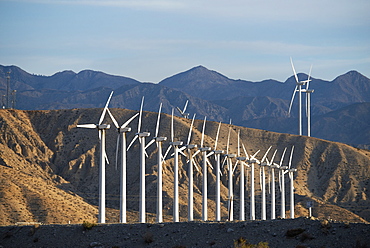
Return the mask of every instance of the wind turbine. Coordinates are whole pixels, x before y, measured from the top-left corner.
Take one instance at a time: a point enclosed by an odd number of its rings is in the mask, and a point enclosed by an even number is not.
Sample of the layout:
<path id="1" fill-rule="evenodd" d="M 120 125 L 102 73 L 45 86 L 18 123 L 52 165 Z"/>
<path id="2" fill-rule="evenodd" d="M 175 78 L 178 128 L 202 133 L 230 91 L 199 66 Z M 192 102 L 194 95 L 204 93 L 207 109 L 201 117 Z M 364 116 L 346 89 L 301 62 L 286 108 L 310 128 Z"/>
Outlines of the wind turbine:
<path id="1" fill-rule="evenodd" d="M 163 203 L 162 188 L 163 184 L 162 175 L 162 164 L 163 160 L 162 151 L 162 142 L 167 140 L 167 137 L 159 137 L 158 135 L 159 131 L 160 119 L 162 104 L 161 102 L 160 105 L 158 113 L 155 135 L 152 140 L 148 143 L 145 149 L 155 142 L 156 142 L 157 150 L 157 161 L 158 165 L 157 176 L 157 195 L 156 222 L 161 223 L 159 222 L 163 222 Z"/>
<path id="2" fill-rule="evenodd" d="M 227 143 L 226 154 L 224 154 L 225 159 L 224 162 L 226 161 L 226 163 L 228 167 L 228 192 L 228 219 L 229 221 L 233 221 L 233 171 L 232 158 L 236 158 L 236 154 L 229 154 L 229 148 L 231 129 L 231 119 L 230 121 Z"/>
<path id="3" fill-rule="evenodd" d="M 262 193 L 261 192 L 262 197 L 261 212 L 261 220 L 266 220 L 266 190 L 265 173 L 265 168 L 268 164 L 268 162 L 264 162 L 266 158 L 268 153 L 270 150 L 272 146 L 270 146 L 263 157 L 260 164 L 260 182 Z"/>
<path id="4" fill-rule="evenodd" d="M 245 167 L 243 166 L 249 166 L 243 161 L 247 161 L 249 158 L 249 156 L 246 151 L 244 145 L 243 146 L 245 157 L 241 157 L 240 154 L 240 131 L 239 129 L 238 136 L 238 157 L 235 158 L 239 161 L 240 161 L 240 211 L 239 220 L 245 221 L 245 173 L 244 175 Z"/>
<path id="5" fill-rule="evenodd" d="M 305 82 L 306 82 L 306 87 L 303 92 L 307 93 L 306 94 L 306 106 L 307 124 L 307 136 L 310 137 L 311 135 L 311 110 L 310 112 L 311 106 L 310 108 L 311 100 L 311 93 L 315 92 L 313 91 L 315 90 L 309 90 L 309 82 L 311 81 L 310 78 L 311 73 L 312 69 L 312 65 L 311 65 L 309 73 L 308 78 Z"/>
<path id="6" fill-rule="evenodd" d="M 196 154 L 193 154 L 192 151 L 194 149 L 198 146 L 194 144 L 190 144 L 193 125 L 194 123 L 195 115 L 194 113 L 189 131 L 186 147 L 188 156 L 188 175 L 189 179 L 188 184 L 188 221 L 193 221 L 194 217 L 193 216 L 193 207 L 194 203 L 193 190 L 193 184 L 194 186 L 193 179 L 193 165 L 194 161 L 193 159 Z"/>
<path id="7" fill-rule="evenodd" d="M 166 157 L 171 148 L 173 148 L 174 152 L 174 192 L 173 213 L 173 221 L 175 222 L 179 222 L 179 191 L 178 187 L 179 183 L 179 172 L 178 174 L 179 167 L 178 163 L 179 147 L 184 143 L 181 141 L 174 141 L 174 116 L 173 118 L 174 113 L 174 109 L 172 109 L 171 126 L 171 141 L 167 150 L 164 157 Z"/>
<path id="8" fill-rule="evenodd" d="M 127 149 L 128 151 L 136 139 L 138 139 L 140 144 L 140 182 L 139 203 L 139 222 L 144 223 L 145 223 L 146 219 L 145 200 L 145 147 L 145 137 L 151 136 L 149 132 L 141 132 L 142 108 L 143 110 L 144 97 L 142 97 L 141 105 L 139 114 L 138 127 L 137 132 Z"/>
<path id="9" fill-rule="evenodd" d="M 283 172 L 289 167 L 281 165 L 283 164 L 284 157 L 287 149 L 288 148 L 285 148 L 282 155 L 280 162 L 279 169 L 279 182 L 281 194 L 281 218 L 285 219 L 285 182 L 284 177 L 285 173 Z"/>
<path id="10" fill-rule="evenodd" d="M 220 188 L 221 180 L 220 175 L 221 177 L 220 162 L 220 155 L 225 151 L 221 150 L 217 150 L 217 146 L 218 140 L 221 124 L 221 122 L 220 121 L 218 128 L 216 136 L 215 145 L 215 147 L 213 151 L 215 156 L 216 166 L 216 221 L 221 221 L 221 211 L 220 198 L 221 200 L 220 193 Z"/>
<path id="11" fill-rule="evenodd" d="M 298 108 L 299 115 L 298 118 L 298 125 L 299 135 L 302 135 L 302 103 L 301 99 L 302 87 L 306 82 L 307 81 L 299 81 L 298 77 L 295 70 L 293 63 L 292 58 L 290 58 L 292 69 L 293 70 L 296 82 L 296 86 L 292 96 L 290 105 L 288 113 L 290 114 L 291 109 L 293 101 L 294 101 L 295 94 L 298 90 L 298 96 L 299 98 L 298 103 L 299 101 Z"/>
<path id="12" fill-rule="evenodd" d="M 107 110 L 113 122 L 116 127 L 118 132 L 116 150 L 116 168 L 117 168 L 119 148 L 120 140 L 121 142 L 121 155 L 120 166 L 121 164 L 120 171 L 120 223 L 126 223 L 126 209 L 127 205 L 126 198 L 126 170 L 127 166 L 126 159 L 126 133 L 131 131 L 131 128 L 127 126 L 131 123 L 132 119 L 133 120 L 140 114 L 138 113 L 136 114 L 129 119 L 121 126 L 120 127 L 118 123 L 108 108 Z"/>
<path id="13" fill-rule="evenodd" d="M 254 155 L 250 157 L 248 161 L 247 161 L 250 166 L 251 170 L 251 179 L 250 200 L 250 218 L 251 220 L 255 220 L 255 194 L 254 175 L 254 167 L 256 163 L 260 163 L 259 162 L 255 157 L 260 151 L 259 149 Z"/>
<path id="14" fill-rule="evenodd" d="M 112 91 L 107 101 L 99 120 L 98 124 L 78 124 L 77 127 L 80 128 L 88 128 L 92 129 L 97 128 L 99 132 L 100 147 L 99 168 L 99 206 L 98 223 L 105 223 L 105 162 L 106 158 L 105 143 L 105 138 L 106 130 L 110 128 L 110 124 L 102 124 L 103 121 L 108 108 L 109 103 L 113 93 L 113 91 Z"/>
<path id="15" fill-rule="evenodd" d="M 275 205 L 275 168 L 278 168 L 279 164 L 278 166 L 275 162 L 274 164 L 274 159 L 277 152 L 277 149 L 276 149 L 271 159 L 268 163 L 270 176 L 271 182 L 270 180 L 271 188 L 271 218 L 272 220 L 276 218 Z"/>
<path id="16" fill-rule="evenodd" d="M 208 159 L 207 158 L 207 151 L 210 151 L 211 149 L 212 148 L 203 146 L 204 142 L 204 135 L 206 123 L 206 116 L 205 116 L 203 124 L 201 140 L 201 144 L 200 145 L 199 150 L 202 154 L 203 159 L 202 164 L 203 175 L 202 194 L 202 220 L 205 221 L 208 219 L 208 210 L 207 197 L 208 199 L 207 190 L 208 190 L 207 185 L 207 163 L 209 163 Z"/>
<path id="17" fill-rule="evenodd" d="M 294 146 L 293 145 L 291 151 L 290 156 L 288 168 L 285 173 L 289 173 L 290 183 L 290 218 L 293 219 L 294 219 L 294 192 L 293 177 L 293 173 L 297 171 L 297 169 L 291 168 L 293 154 L 294 148 Z"/>
<path id="18" fill-rule="evenodd" d="M 188 100 L 187 100 L 183 109 L 182 111 L 179 107 L 176 107 L 176 108 L 180 113 L 183 117 L 187 119 L 189 117 L 189 113 L 187 113 L 185 112 L 187 108 L 188 104 Z"/>

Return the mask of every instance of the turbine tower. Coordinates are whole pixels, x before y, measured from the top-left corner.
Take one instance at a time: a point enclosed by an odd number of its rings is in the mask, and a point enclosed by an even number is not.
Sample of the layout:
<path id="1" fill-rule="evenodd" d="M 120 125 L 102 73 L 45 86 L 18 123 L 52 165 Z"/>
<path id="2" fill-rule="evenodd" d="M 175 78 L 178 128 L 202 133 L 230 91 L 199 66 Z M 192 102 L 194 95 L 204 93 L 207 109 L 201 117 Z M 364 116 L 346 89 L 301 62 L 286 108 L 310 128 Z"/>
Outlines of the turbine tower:
<path id="1" fill-rule="evenodd" d="M 162 188 L 163 184 L 162 175 L 162 165 L 163 161 L 162 150 L 162 142 L 167 140 L 167 137 L 159 137 L 158 135 L 159 131 L 160 119 L 162 104 L 161 102 L 160 105 L 158 113 L 155 135 L 152 140 L 148 143 L 145 149 L 155 142 L 156 142 L 157 150 L 157 162 L 158 166 L 157 175 L 157 194 L 156 221 L 157 223 L 163 222 L 163 201 Z"/>
<path id="2" fill-rule="evenodd" d="M 270 179 L 271 189 L 271 220 L 276 219 L 275 200 L 275 169 L 279 167 L 278 166 L 275 162 L 274 164 L 274 159 L 277 152 L 277 149 L 276 149 L 270 161 L 268 162 Z"/>
<path id="3" fill-rule="evenodd" d="M 116 127 L 118 132 L 116 148 L 116 170 L 117 168 L 119 150 L 121 150 L 120 163 L 120 223 L 126 223 L 127 219 L 126 217 L 127 201 L 127 189 L 126 191 L 127 181 L 126 175 L 127 171 L 126 140 L 126 133 L 131 131 L 131 128 L 127 126 L 139 115 L 139 112 L 126 121 L 123 125 L 119 126 L 118 122 L 116 120 L 109 109 L 107 110 L 113 122 Z M 119 146 L 121 142 L 121 147 Z"/>
<path id="4" fill-rule="evenodd" d="M 146 221 L 145 192 L 145 153 L 146 155 L 145 148 L 145 137 L 151 136 L 149 132 L 141 132 L 142 111 L 144 102 L 144 97 L 142 97 L 141 105 L 139 115 L 138 126 L 137 133 L 136 133 L 127 150 L 129 150 L 132 145 L 135 141 L 137 139 L 139 140 L 140 146 L 140 172 L 139 176 L 140 180 L 139 204 L 139 222 L 141 223 L 145 223 Z"/>
<path id="5" fill-rule="evenodd" d="M 261 211 L 261 220 L 266 220 L 266 191 L 265 172 L 265 168 L 268 164 L 268 162 L 264 162 L 266 159 L 267 155 L 270 150 L 272 146 L 270 146 L 263 157 L 260 163 L 259 162 L 260 168 L 260 183 L 262 192 L 261 194 L 262 198 Z"/>
<path id="6" fill-rule="evenodd" d="M 245 173 L 245 167 L 243 166 L 249 166 L 244 162 L 247 161 L 249 158 L 249 156 L 245 148 L 243 143 L 243 150 L 244 148 L 245 157 L 241 157 L 240 152 L 240 131 L 239 129 L 238 136 L 238 157 L 236 158 L 239 162 L 240 160 L 240 209 L 239 220 L 245 221 L 245 176 L 244 171 Z"/>
<path id="7" fill-rule="evenodd" d="M 113 91 L 112 91 L 107 101 L 99 120 L 98 124 L 79 124 L 78 123 L 77 128 L 88 128 L 92 129 L 97 128 L 99 132 L 100 147 L 99 168 L 99 206 L 98 223 L 105 223 L 105 161 L 107 157 L 106 158 L 105 145 L 105 131 L 110 128 L 110 124 L 102 124 L 103 121 L 108 108 L 109 103 L 113 93 Z"/>
<path id="8" fill-rule="evenodd" d="M 286 172 L 287 173 L 289 173 L 290 183 L 290 218 L 293 219 L 294 219 L 294 192 L 293 177 L 293 173 L 297 171 L 297 169 L 291 168 L 293 154 L 294 148 L 294 146 L 292 146 L 289 162 L 288 169 Z"/>
<path id="9" fill-rule="evenodd" d="M 283 172 L 289 167 L 281 165 L 283 164 L 284 157 L 287 149 L 288 148 L 285 148 L 282 155 L 280 162 L 279 169 L 279 183 L 281 194 L 281 212 L 280 217 L 284 219 L 285 219 L 285 182 L 284 177 L 285 173 Z"/>
<path id="10" fill-rule="evenodd" d="M 251 178 L 250 197 L 250 218 L 251 220 L 255 220 L 255 194 L 254 175 L 254 168 L 255 164 L 259 162 L 255 157 L 260 151 L 259 149 L 254 155 L 250 157 L 248 161 L 247 161 L 250 166 L 251 170 Z"/>
<path id="11" fill-rule="evenodd" d="M 216 203 L 216 212 L 215 217 L 216 221 L 221 221 L 221 210 L 220 199 L 221 201 L 220 192 L 221 177 L 220 179 L 221 174 L 220 165 L 220 155 L 225 152 L 222 150 L 217 150 L 217 146 L 218 140 L 221 124 L 221 122 L 220 121 L 218 128 L 216 136 L 215 145 L 215 147 L 213 151 L 215 157 L 216 167 Z"/>
<path id="12" fill-rule="evenodd" d="M 204 142 L 204 135 L 206 123 L 206 116 L 205 116 L 203 124 L 201 140 L 201 144 L 200 145 L 199 150 L 202 154 L 203 161 L 202 162 L 203 178 L 202 191 L 202 220 L 205 221 L 208 219 L 208 206 L 207 201 L 208 197 L 207 192 L 208 188 L 207 187 L 207 171 L 208 171 L 207 167 L 207 163 L 209 163 L 208 159 L 207 158 L 207 151 L 210 151 L 211 149 L 212 148 L 203 146 Z"/>
<path id="13" fill-rule="evenodd" d="M 193 172 L 194 156 L 197 154 L 193 154 L 192 150 L 194 150 L 198 146 L 190 143 L 191 141 L 192 130 L 196 114 L 194 114 L 192 120 L 190 127 L 188 136 L 187 143 L 185 146 L 186 150 L 187 148 L 188 160 L 188 175 L 189 179 L 188 184 L 188 221 L 193 221 L 194 219 L 193 213 L 194 207 L 193 208 L 194 202 L 193 190 L 194 186 L 193 177 Z M 196 167 L 198 171 L 200 170 Z"/>
<path id="14" fill-rule="evenodd" d="M 184 143 L 181 141 L 174 141 L 174 116 L 173 118 L 174 113 L 174 109 L 172 109 L 171 124 L 171 141 L 167 150 L 164 157 L 166 157 L 171 148 L 173 148 L 174 152 L 174 192 L 173 213 L 173 221 L 175 222 L 179 222 L 179 171 L 178 173 L 179 167 L 179 163 L 178 159 L 179 153 L 179 147 Z"/>

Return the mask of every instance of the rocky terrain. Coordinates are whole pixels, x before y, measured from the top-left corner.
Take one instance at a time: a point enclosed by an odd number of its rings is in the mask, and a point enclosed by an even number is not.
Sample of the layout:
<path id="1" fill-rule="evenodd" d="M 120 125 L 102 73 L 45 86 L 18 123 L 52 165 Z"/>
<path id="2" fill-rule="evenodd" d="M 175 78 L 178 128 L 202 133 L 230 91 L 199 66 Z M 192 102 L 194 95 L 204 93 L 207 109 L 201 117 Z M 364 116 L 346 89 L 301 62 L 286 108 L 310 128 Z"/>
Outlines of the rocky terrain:
<path id="1" fill-rule="evenodd" d="M 241 245 L 250 244 L 259 245 L 260 248 L 275 247 L 294 247 L 298 248 L 311 247 L 340 248 L 354 247 L 359 248 L 369 247 L 370 237 L 370 225 L 362 223 L 334 222 L 326 220 L 313 220 L 305 218 L 281 220 L 233 222 L 190 222 L 149 224 L 100 224 L 87 229 L 87 225 L 37 225 L 0 226 L 0 247 L 7 247 L 178 247 L 251 247 Z"/>
<path id="2" fill-rule="evenodd" d="M 98 186 L 98 134 L 96 130 L 75 128 L 78 123 L 89 123 L 99 119 L 102 109 L 75 109 L 71 110 L 37 111 L 0 110 L 0 195 L 0 225 L 10 225 L 20 222 L 39 222 L 47 224 L 80 224 L 84 221 L 97 222 Z M 295 199 L 295 217 L 308 216 L 307 201 L 314 202 L 313 216 L 320 218 L 329 218 L 335 220 L 366 223 L 370 220 L 369 199 L 370 163 L 370 151 L 358 149 L 344 144 L 306 137 L 232 126 L 230 145 L 230 152 L 237 153 L 237 133 L 240 128 L 241 138 L 250 154 L 262 149 L 257 158 L 261 159 L 268 147 L 272 145 L 272 151 L 267 156 L 270 160 L 274 149 L 278 150 L 275 159 L 278 163 L 284 148 L 295 146 L 292 167 L 299 169 L 294 175 Z M 106 167 L 107 184 L 107 223 L 117 223 L 119 215 L 119 174 L 115 167 L 116 132 L 113 128 L 107 131 L 107 154 L 111 164 Z M 139 168 L 138 153 L 138 142 L 128 153 L 127 187 L 128 191 L 128 222 L 138 221 Z M 155 204 L 157 171 L 156 160 L 156 146 L 147 149 L 146 186 L 147 220 L 153 222 L 155 217 Z M 164 164 L 163 179 L 164 213 L 166 222 L 172 221 L 173 183 L 173 158 L 168 158 Z M 180 205 L 180 220 L 187 221 L 187 184 L 188 180 L 186 158 L 181 157 L 179 175 Z M 203 171 L 194 171 L 194 215 L 196 220 L 201 219 L 201 192 Z M 209 168 L 207 173 L 209 185 L 208 190 L 208 215 L 210 220 L 214 220 L 215 176 L 214 169 Z M 175 117 L 175 140 L 186 140 L 191 120 Z M 227 172 L 224 166 L 222 176 L 221 195 L 223 220 L 227 219 L 228 188 Z M 234 173 L 234 219 L 239 219 L 239 167 Z M 205 145 L 213 146 L 218 126 L 217 122 L 207 122 L 205 136 Z M 150 112 L 144 112 L 143 117 L 142 130 L 154 132 L 157 114 Z M 258 166 L 255 170 L 255 178 L 257 219 L 260 218 L 261 198 L 259 171 Z M 136 111 L 112 108 L 112 112 L 120 124 L 131 117 Z M 163 113 L 159 135 L 170 136 L 170 116 Z M 226 149 L 227 137 L 229 125 L 223 124 L 221 128 L 218 149 Z M 195 120 L 192 143 L 199 144 L 202 130 L 202 120 Z M 249 197 L 250 179 L 246 191 L 246 215 L 249 216 Z M 276 212 L 280 213 L 280 192 L 276 192 Z M 129 142 L 133 137 L 137 123 L 137 118 L 131 125 L 133 131 L 128 134 Z M 288 191 L 286 197 L 286 213 L 289 217 Z M 285 177 L 285 188 L 289 189 L 289 176 Z M 270 194 L 267 194 L 267 209 L 270 209 Z M 282 164 L 288 164 L 288 154 Z M 167 149 L 168 142 L 163 144 L 163 149 Z M 106 117 L 105 123 L 111 123 L 110 119 Z M 246 173 L 250 176 L 250 169 L 246 168 Z M 199 165 L 202 158 L 196 157 Z M 270 210 L 266 217 L 270 219 Z M 210 159 L 213 164 L 212 155 Z"/>

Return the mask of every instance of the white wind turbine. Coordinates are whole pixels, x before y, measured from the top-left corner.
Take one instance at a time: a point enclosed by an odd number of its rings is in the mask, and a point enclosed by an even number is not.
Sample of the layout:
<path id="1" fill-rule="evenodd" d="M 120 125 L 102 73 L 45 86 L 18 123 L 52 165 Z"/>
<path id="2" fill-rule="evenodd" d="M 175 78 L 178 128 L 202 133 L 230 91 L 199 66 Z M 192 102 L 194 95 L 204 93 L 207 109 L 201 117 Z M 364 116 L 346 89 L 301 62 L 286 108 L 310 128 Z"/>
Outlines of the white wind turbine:
<path id="1" fill-rule="evenodd" d="M 275 164 L 274 161 L 275 156 L 277 152 L 277 149 L 276 149 L 271 159 L 268 163 L 269 168 L 269 172 L 270 180 L 269 180 L 271 187 L 271 220 L 276 219 L 275 204 L 275 168 L 278 168 L 279 165 Z"/>
<path id="2" fill-rule="evenodd" d="M 126 179 L 127 165 L 126 158 L 127 160 L 126 151 L 126 133 L 131 131 L 131 128 L 127 126 L 131 123 L 132 119 L 133 120 L 140 114 L 138 113 L 136 114 L 129 119 L 122 125 L 120 126 L 112 114 L 108 108 L 107 110 L 113 122 L 116 127 L 118 132 L 116 150 L 116 170 L 117 168 L 119 150 L 119 146 L 121 142 L 120 171 L 120 223 L 126 223 L 126 210 L 127 206 L 126 197 Z"/>
<path id="3" fill-rule="evenodd" d="M 302 85 L 303 85 L 307 82 L 305 81 L 299 81 L 298 77 L 295 70 L 293 63 L 292 58 L 290 58 L 291 62 L 292 70 L 293 70 L 296 82 L 296 86 L 292 96 L 290 105 L 288 113 L 290 114 L 291 109 L 293 101 L 294 101 L 295 94 L 298 90 L 298 98 L 299 96 L 298 103 L 298 114 L 299 112 L 298 121 L 298 125 L 299 135 L 302 135 L 302 99 L 301 101 Z"/>
<path id="4" fill-rule="evenodd" d="M 279 183 L 281 194 L 281 218 L 285 219 L 285 184 L 284 175 L 285 175 L 284 171 L 288 168 L 287 166 L 283 166 L 283 162 L 284 158 L 287 148 L 285 148 L 282 155 L 280 162 L 279 169 Z"/>
<path id="5" fill-rule="evenodd" d="M 249 156 L 243 144 L 244 154 L 245 152 L 245 157 L 241 157 L 240 148 L 240 131 L 239 129 L 238 136 L 238 157 L 236 158 L 239 162 L 240 160 L 240 209 L 239 220 L 245 221 L 245 172 L 245 167 L 243 166 L 250 166 L 245 163 L 249 158 Z"/>
<path id="6" fill-rule="evenodd" d="M 140 144 L 140 177 L 139 175 L 140 180 L 140 184 L 139 203 L 139 222 L 144 223 L 146 222 L 145 198 L 145 145 L 145 137 L 151 136 L 149 132 L 141 132 L 142 108 L 143 109 L 144 98 L 143 96 L 141 103 L 141 105 L 139 115 L 138 126 L 137 133 L 136 133 L 127 150 L 128 151 L 136 139 L 138 139 Z"/>
<path id="7" fill-rule="evenodd" d="M 250 166 L 251 170 L 251 175 L 250 179 L 251 183 L 250 192 L 250 218 L 251 220 L 255 220 L 255 194 L 254 175 L 254 167 L 256 163 L 259 163 L 259 159 L 258 161 L 255 156 L 261 151 L 259 149 L 254 155 L 250 157 L 248 161 L 247 161 Z"/>
<path id="8" fill-rule="evenodd" d="M 193 221 L 194 217 L 193 216 L 193 209 L 194 202 L 193 189 L 194 185 L 193 178 L 193 172 L 194 156 L 197 154 L 193 154 L 192 151 L 194 149 L 198 146 L 194 144 L 190 144 L 193 125 L 194 123 L 195 115 L 194 113 L 188 135 L 187 143 L 185 146 L 187 150 L 188 158 L 188 179 L 189 177 L 188 186 L 188 221 Z M 198 168 L 197 169 L 199 172 Z"/>
<path id="9" fill-rule="evenodd" d="M 221 122 L 220 121 L 218 128 L 216 136 L 215 145 L 213 152 L 215 156 L 216 166 L 216 210 L 215 218 L 216 216 L 216 221 L 221 221 L 221 210 L 220 199 L 221 201 L 220 192 L 220 188 L 221 180 L 220 175 L 221 177 L 220 162 L 220 155 L 225 151 L 221 150 L 217 150 L 217 146 L 218 140 L 221 124 Z"/>
<path id="10" fill-rule="evenodd" d="M 208 199 L 207 190 L 208 190 L 207 185 L 207 180 L 208 172 L 207 163 L 210 164 L 207 157 L 207 151 L 210 151 L 211 149 L 212 148 L 203 146 L 204 142 L 204 137 L 206 122 L 206 116 L 204 119 L 202 131 L 201 142 L 199 149 L 199 150 L 202 154 L 203 161 L 202 162 L 203 177 L 202 192 L 202 220 L 205 221 L 208 219 L 208 210 L 207 197 Z"/>
<path id="11" fill-rule="evenodd" d="M 172 109 L 171 126 L 171 141 L 167 150 L 164 157 L 166 157 L 171 148 L 173 148 L 174 152 L 174 192 L 173 213 L 173 221 L 175 222 L 179 222 L 179 172 L 178 174 L 179 166 L 179 161 L 178 159 L 180 150 L 179 147 L 184 143 L 181 141 L 174 141 L 174 116 L 173 118 L 174 113 L 174 109 Z"/>
<path id="12" fill-rule="evenodd" d="M 102 124 L 103 121 L 108 108 L 109 103 L 113 93 L 113 91 L 112 91 L 107 101 L 99 120 L 98 124 L 80 124 L 76 126 L 79 128 L 88 128 L 92 129 L 97 128 L 99 132 L 100 147 L 99 168 L 99 206 L 98 223 L 105 223 L 105 161 L 107 157 L 106 158 L 105 143 L 105 134 L 106 130 L 110 128 L 110 124 Z"/>
<path id="13" fill-rule="evenodd" d="M 230 121 L 227 143 L 226 154 L 224 154 L 225 159 L 224 162 L 225 164 L 225 160 L 228 167 L 228 213 L 228 219 L 229 221 L 233 221 L 233 171 L 232 158 L 236 158 L 236 154 L 229 154 L 229 147 L 231 131 L 231 119 Z"/>
<path id="14" fill-rule="evenodd" d="M 182 111 L 179 107 L 176 107 L 176 108 L 182 116 L 183 117 L 187 119 L 189 117 L 189 113 L 187 113 L 185 112 L 187 108 L 188 104 L 188 100 L 187 100 L 183 109 Z"/>
<path id="15" fill-rule="evenodd" d="M 158 166 L 157 173 L 157 194 L 156 221 L 157 223 L 163 222 L 163 201 L 162 188 L 163 184 L 162 175 L 162 165 L 163 161 L 162 150 L 162 142 L 167 140 L 167 137 L 159 137 L 158 135 L 159 131 L 160 119 L 162 104 L 161 102 L 160 105 L 158 113 L 155 135 L 152 140 L 148 143 L 145 149 L 155 142 L 156 142 L 157 150 L 157 162 Z"/>
<path id="16" fill-rule="evenodd" d="M 306 82 L 306 87 L 303 92 L 307 93 L 306 94 L 306 106 L 307 124 L 307 136 L 310 137 L 311 135 L 311 99 L 311 93 L 315 92 L 313 91 L 315 90 L 310 90 L 309 87 L 310 77 L 312 69 L 312 67 L 311 65 L 309 73 L 308 78 L 305 82 Z"/>
<path id="17" fill-rule="evenodd" d="M 263 157 L 261 161 L 261 163 L 259 163 L 260 167 L 260 183 L 262 192 L 261 194 L 262 198 L 261 211 L 261 220 L 266 220 L 266 191 L 265 172 L 265 166 L 269 165 L 268 164 L 268 162 L 263 162 L 267 159 L 267 155 L 270 150 L 272 146 L 270 146 Z"/>
<path id="18" fill-rule="evenodd" d="M 293 168 L 291 168 L 293 153 L 294 150 L 294 146 L 292 146 L 289 162 L 288 168 L 285 173 L 289 173 L 290 183 L 290 218 L 293 219 L 294 219 L 294 192 L 293 177 L 293 173 L 297 171 L 297 169 Z"/>

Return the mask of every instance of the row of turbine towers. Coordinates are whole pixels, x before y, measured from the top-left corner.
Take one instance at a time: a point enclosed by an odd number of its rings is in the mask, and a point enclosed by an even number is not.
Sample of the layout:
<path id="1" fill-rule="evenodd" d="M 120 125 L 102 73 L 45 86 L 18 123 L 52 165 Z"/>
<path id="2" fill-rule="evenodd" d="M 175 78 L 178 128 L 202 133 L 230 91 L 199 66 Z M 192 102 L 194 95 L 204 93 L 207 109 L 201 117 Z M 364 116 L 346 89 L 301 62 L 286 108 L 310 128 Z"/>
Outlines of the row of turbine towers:
<path id="1" fill-rule="evenodd" d="M 228 176 L 228 220 L 233 222 L 233 196 L 233 176 L 238 167 L 240 173 L 239 220 L 245 220 L 245 191 L 250 192 L 250 212 L 249 216 L 251 220 L 256 220 L 255 199 L 255 166 L 259 166 L 260 170 L 261 202 L 261 220 L 266 220 L 266 169 L 268 170 L 271 199 L 271 220 L 276 218 L 276 212 L 275 172 L 277 172 L 281 196 L 281 210 L 280 217 L 285 219 L 285 174 L 289 174 L 290 182 L 290 217 L 294 219 L 294 198 L 293 175 L 296 169 L 291 168 L 294 148 L 292 145 L 288 164 L 284 164 L 284 159 L 287 149 L 286 147 L 281 156 L 280 162 L 273 162 L 278 150 L 273 153 L 272 158 L 268 159 L 271 146 L 265 152 L 261 160 L 257 159 L 260 149 L 253 154 L 248 154 L 238 132 L 238 141 L 237 154 L 230 153 L 231 120 L 229 126 L 226 150 L 222 150 L 217 147 L 221 124 L 219 123 L 213 148 L 205 146 L 204 137 L 206 125 L 206 116 L 203 122 L 201 140 L 200 144 L 193 144 L 191 139 L 195 117 L 192 118 L 186 143 L 177 140 L 174 136 L 174 109 L 172 109 L 171 122 L 171 137 L 168 147 L 163 156 L 162 149 L 162 143 L 168 139 L 159 135 L 161 112 L 162 105 L 160 103 L 156 125 L 155 134 L 146 145 L 145 138 L 150 136 L 150 132 L 142 132 L 141 128 L 144 97 L 141 102 L 140 111 L 134 115 L 121 125 L 117 121 L 108 108 L 113 92 L 111 92 L 97 124 L 80 124 L 76 127 L 98 129 L 100 145 L 99 170 L 99 206 L 98 223 L 105 223 L 105 167 L 108 160 L 105 149 L 106 137 L 106 132 L 111 126 L 103 123 L 107 112 L 118 131 L 116 147 L 116 165 L 119 157 L 120 171 L 120 223 L 126 223 L 126 190 L 127 180 L 126 176 L 127 164 L 127 152 L 137 140 L 141 146 L 139 154 L 140 166 L 139 222 L 146 223 L 145 190 L 145 175 L 146 149 L 155 143 L 157 147 L 157 167 L 156 222 L 163 222 L 162 182 L 162 166 L 168 155 L 173 157 L 174 188 L 173 211 L 173 222 L 179 222 L 179 156 L 186 156 L 188 166 L 188 221 L 193 221 L 194 199 L 193 191 L 194 184 L 193 177 L 194 169 L 203 172 L 202 183 L 202 221 L 208 221 L 207 195 L 208 191 L 207 172 L 209 167 L 216 170 L 216 196 L 215 221 L 221 221 L 221 196 L 220 189 L 222 172 L 220 167 L 225 165 Z M 139 115 L 137 131 L 131 143 L 127 146 L 126 134 L 132 130 L 128 125 Z M 197 166 L 194 159 L 200 153 L 202 158 L 202 166 Z M 214 164 L 209 160 L 209 156 L 214 156 Z M 250 190 L 248 186 L 248 175 L 250 179 Z M 250 167 L 250 173 L 245 173 Z"/>

